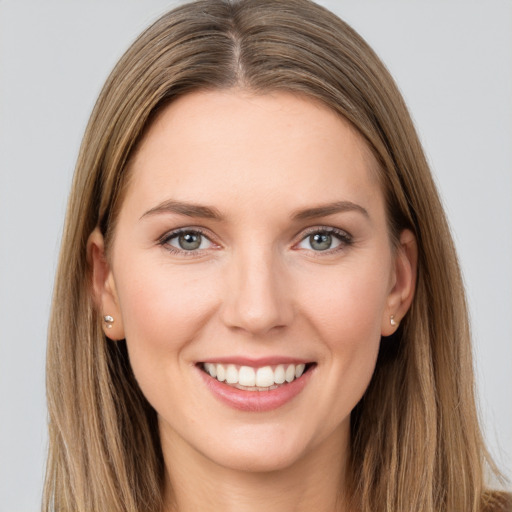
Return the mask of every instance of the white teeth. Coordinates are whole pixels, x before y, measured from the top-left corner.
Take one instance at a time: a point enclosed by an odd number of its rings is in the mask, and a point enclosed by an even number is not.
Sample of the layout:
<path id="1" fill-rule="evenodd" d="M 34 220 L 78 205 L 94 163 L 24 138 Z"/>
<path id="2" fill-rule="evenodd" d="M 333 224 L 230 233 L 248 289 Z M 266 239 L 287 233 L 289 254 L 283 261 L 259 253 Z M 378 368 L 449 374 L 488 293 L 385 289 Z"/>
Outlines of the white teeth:
<path id="1" fill-rule="evenodd" d="M 225 381 L 226 379 L 226 371 L 223 365 L 216 365 L 216 378 L 221 382 Z"/>
<path id="2" fill-rule="evenodd" d="M 295 373 L 295 377 L 298 378 L 302 375 L 305 369 L 305 364 L 300 364 L 296 366 Z"/>
<path id="3" fill-rule="evenodd" d="M 229 384 L 234 384 L 238 383 L 238 372 L 235 366 L 231 364 L 227 366 L 226 373 L 226 382 Z"/>
<path id="4" fill-rule="evenodd" d="M 285 374 L 285 378 L 287 382 L 292 382 L 295 378 L 295 366 L 293 365 L 289 365 L 286 370 Z"/>
<path id="5" fill-rule="evenodd" d="M 205 369 L 212 377 L 216 377 L 217 373 L 216 372 L 216 365 L 211 363 L 205 363 L 204 365 Z"/>
<path id="6" fill-rule="evenodd" d="M 285 374 L 284 366 L 282 365 L 278 365 L 275 370 L 274 373 L 274 380 L 276 384 L 280 384 L 284 383 L 286 379 Z"/>
<path id="7" fill-rule="evenodd" d="M 270 366 L 264 366 L 266 367 L 258 368 L 256 375 L 256 387 L 271 387 L 274 383 L 274 372 Z"/>
<path id="8" fill-rule="evenodd" d="M 291 364 L 285 365 L 281 364 L 274 367 L 266 366 L 258 368 L 254 368 L 249 366 L 237 366 L 233 364 L 224 365 L 219 363 L 204 363 L 202 368 L 211 376 L 221 382 L 225 382 L 230 385 L 239 386 L 246 388 L 254 388 L 251 390 L 263 390 L 284 384 L 285 382 L 289 383 L 302 376 L 305 370 L 305 364 Z"/>
<path id="9" fill-rule="evenodd" d="M 251 387 L 256 385 L 256 374 L 254 369 L 250 367 L 246 366 L 242 366 L 239 371 L 238 383 L 243 386 Z"/>

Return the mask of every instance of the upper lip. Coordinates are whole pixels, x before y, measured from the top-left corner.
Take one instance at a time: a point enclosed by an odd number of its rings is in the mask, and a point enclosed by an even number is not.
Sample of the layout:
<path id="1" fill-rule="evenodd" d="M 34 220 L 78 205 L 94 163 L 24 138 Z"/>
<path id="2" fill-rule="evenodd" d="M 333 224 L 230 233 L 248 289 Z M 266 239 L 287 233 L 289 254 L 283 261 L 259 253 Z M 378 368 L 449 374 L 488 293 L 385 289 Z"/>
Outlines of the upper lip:
<path id="1" fill-rule="evenodd" d="M 307 359 L 285 356 L 271 356 L 255 358 L 249 357 L 233 356 L 208 358 L 201 361 L 201 363 L 207 363 L 230 364 L 242 366 L 258 367 L 278 365 L 281 364 L 305 364 L 313 362 L 313 361 Z"/>

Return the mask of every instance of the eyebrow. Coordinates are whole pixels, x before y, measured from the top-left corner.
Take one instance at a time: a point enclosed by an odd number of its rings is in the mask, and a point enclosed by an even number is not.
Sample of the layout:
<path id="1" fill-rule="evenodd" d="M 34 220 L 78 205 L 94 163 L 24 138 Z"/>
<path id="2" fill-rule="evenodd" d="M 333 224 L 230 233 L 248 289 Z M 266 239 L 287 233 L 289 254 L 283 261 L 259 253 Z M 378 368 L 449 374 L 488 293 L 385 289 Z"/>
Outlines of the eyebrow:
<path id="1" fill-rule="evenodd" d="M 222 220 L 222 216 L 219 211 L 213 207 L 209 207 L 192 203 L 172 200 L 167 200 L 145 212 L 140 218 L 141 219 L 148 216 L 165 213 L 172 213 L 190 217 L 203 218 L 217 220 Z"/>
<path id="2" fill-rule="evenodd" d="M 217 208 L 191 203 L 173 200 L 167 200 L 154 207 L 144 213 L 139 219 L 149 216 L 165 213 L 170 213 L 182 215 L 190 217 L 203 218 L 221 221 L 223 217 Z M 322 217 L 344 212 L 353 211 L 358 212 L 369 218 L 368 211 L 363 207 L 350 201 L 338 201 L 328 204 L 297 211 L 292 215 L 292 219 L 298 221 Z"/>
<path id="3" fill-rule="evenodd" d="M 291 216 L 295 220 L 305 220 L 332 215 L 338 213 L 353 211 L 363 214 L 365 217 L 370 218 L 368 211 L 363 207 L 350 201 L 340 201 L 298 211 Z"/>

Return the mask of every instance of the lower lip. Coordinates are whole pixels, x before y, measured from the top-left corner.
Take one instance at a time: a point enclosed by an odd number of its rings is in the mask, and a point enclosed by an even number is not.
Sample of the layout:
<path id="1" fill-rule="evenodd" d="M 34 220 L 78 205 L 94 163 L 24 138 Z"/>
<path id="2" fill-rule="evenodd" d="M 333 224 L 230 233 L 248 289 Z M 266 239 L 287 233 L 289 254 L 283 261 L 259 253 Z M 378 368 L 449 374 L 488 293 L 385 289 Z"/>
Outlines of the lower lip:
<path id="1" fill-rule="evenodd" d="M 250 412 L 264 412 L 274 410 L 288 403 L 302 391 L 310 379 L 313 368 L 306 372 L 299 378 L 290 383 L 284 384 L 275 389 L 267 391 L 248 391 L 237 389 L 215 379 L 202 370 L 198 368 L 202 378 L 209 389 L 217 399 L 234 409 Z"/>

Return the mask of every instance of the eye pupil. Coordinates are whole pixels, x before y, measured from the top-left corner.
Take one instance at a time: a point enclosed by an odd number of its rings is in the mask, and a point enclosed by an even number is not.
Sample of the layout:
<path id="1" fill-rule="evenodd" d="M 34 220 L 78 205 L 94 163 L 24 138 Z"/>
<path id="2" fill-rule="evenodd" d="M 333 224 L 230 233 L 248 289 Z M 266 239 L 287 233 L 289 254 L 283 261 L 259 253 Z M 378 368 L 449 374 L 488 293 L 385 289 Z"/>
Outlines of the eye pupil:
<path id="1" fill-rule="evenodd" d="M 178 240 L 179 245 L 181 249 L 186 250 L 194 250 L 199 248 L 201 244 L 202 238 L 201 234 L 196 233 L 192 233 L 183 233 L 179 235 Z"/>
<path id="2" fill-rule="evenodd" d="M 332 236 L 327 233 L 315 233 L 309 237 L 311 247 L 315 250 L 319 251 L 323 251 L 329 249 L 332 244 Z"/>

